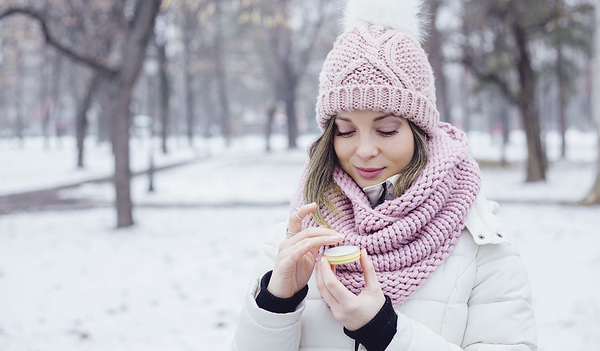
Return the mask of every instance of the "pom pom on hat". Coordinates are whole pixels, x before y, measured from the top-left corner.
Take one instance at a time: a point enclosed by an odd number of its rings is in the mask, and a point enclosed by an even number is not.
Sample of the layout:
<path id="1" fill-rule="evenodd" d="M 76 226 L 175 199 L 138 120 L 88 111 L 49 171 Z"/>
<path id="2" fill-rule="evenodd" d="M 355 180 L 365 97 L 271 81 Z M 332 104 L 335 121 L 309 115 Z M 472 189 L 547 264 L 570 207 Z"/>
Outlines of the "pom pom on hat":
<path id="1" fill-rule="evenodd" d="M 380 25 L 394 29 L 408 32 L 421 43 L 425 40 L 424 19 L 422 16 L 423 1 L 419 0 L 348 0 L 345 10 L 343 20 L 344 30 L 348 30 L 360 22 L 367 22 Z"/>
<path id="2" fill-rule="evenodd" d="M 415 0 L 349 0 L 344 23 L 349 27 L 337 39 L 325 61 L 319 79 L 319 94 L 317 102 L 317 122 L 323 130 L 330 119 L 340 111 L 367 110 L 394 114 L 408 119 L 430 135 L 436 131 L 440 115 L 435 106 L 436 99 L 433 72 L 426 55 L 419 42 L 424 35 L 422 30 L 421 1 Z"/>

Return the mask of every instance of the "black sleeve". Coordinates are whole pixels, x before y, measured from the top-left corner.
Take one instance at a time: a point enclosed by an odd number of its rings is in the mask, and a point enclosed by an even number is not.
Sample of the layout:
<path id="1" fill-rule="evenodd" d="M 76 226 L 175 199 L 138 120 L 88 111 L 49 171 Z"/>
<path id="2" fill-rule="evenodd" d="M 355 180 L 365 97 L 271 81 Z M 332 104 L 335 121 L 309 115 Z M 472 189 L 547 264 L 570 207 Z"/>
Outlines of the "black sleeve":
<path id="1" fill-rule="evenodd" d="M 262 278 L 260 284 L 260 291 L 256 298 L 257 305 L 262 309 L 275 313 L 289 313 L 294 312 L 302 301 L 306 297 L 308 290 L 308 285 L 307 285 L 293 296 L 289 298 L 279 298 L 270 293 L 267 289 L 272 273 L 272 271 L 268 271 Z"/>
<path id="2" fill-rule="evenodd" d="M 391 300 L 388 296 L 385 296 L 386 300 L 382 307 L 375 317 L 364 326 L 354 331 L 350 331 L 344 328 L 344 333 L 357 342 L 365 346 L 368 351 L 380 351 L 385 350 L 392 340 L 396 333 L 397 329 L 397 319 L 398 317 L 392 305 Z"/>

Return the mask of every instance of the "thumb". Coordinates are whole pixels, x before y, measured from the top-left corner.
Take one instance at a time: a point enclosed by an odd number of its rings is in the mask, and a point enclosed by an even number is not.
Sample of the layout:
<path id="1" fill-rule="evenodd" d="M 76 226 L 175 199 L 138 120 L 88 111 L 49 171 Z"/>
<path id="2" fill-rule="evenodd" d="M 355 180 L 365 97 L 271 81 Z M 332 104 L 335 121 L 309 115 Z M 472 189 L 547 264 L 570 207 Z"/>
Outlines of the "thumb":
<path id="1" fill-rule="evenodd" d="M 377 276 L 374 265 L 370 259 L 367 254 L 366 249 L 363 248 L 361 251 L 360 263 L 363 270 L 365 283 L 365 289 L 373 289 L 377 291 L 382 290 L 379 282 Z"/>

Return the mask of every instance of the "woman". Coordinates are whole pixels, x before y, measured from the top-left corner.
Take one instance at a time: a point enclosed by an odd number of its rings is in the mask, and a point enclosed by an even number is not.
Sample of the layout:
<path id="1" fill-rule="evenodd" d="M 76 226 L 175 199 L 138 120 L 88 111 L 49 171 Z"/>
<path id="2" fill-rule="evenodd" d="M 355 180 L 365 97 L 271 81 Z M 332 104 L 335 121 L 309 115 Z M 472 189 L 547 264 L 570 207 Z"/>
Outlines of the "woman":
<path id="1" fill-rule="evenodd" d="M 317 105 L 317 120 L 323 132 L 311 147 L 301 186 L 286 226 L 279 228 L 266 246 L 259 265 L 260 275 L 249 291 L 232 346 L 233 350 L 532 350 L 536 349 L 534 317 L 526 272 L 513 244 L 508 241 L 493 213 L 497 206 L 479 196 L 480 176 L 476 162 L 468 155 L 465 134 L 440 121 L 436 108 L 433 73 L 419 42 L 417 14 L 404 18 L 405 8 L 417 9 L 420 2 L 351 1 L 347 9 L 347 29 L 336 41 L 323 66 Z M 360 261 L 333 267 L 319 255 L 325 247 L 339 244 L 359 246 L 362 250 Z"/>

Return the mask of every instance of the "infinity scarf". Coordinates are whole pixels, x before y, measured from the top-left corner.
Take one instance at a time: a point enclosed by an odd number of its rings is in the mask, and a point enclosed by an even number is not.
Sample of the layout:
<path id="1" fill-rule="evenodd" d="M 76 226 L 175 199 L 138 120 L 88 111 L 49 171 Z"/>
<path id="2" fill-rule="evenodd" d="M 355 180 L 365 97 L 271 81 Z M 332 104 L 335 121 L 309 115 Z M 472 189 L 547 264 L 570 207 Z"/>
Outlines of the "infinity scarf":
<path id="1" fill-rule="evenodd" d="M 428 141 L 429 160 L 425 168 L 413 183 L 401 196 L 372 208 L 366 195 L 350 176 L 338 166 L 335 170 L 333 179 L 345 194 L 332 195 L 332 202 L 341 213 L 331 211 L 324 206 L 320 209 L 329 226 L 345 236 L 345 241 L 340 245 L 354 245 L 365 248 L 373 263 L 384 293 L 392 299 L 393 306 L 400 304 L 413 294 L 432 274 L 441 263 L 448 257 L 464 227 L 466 218 L 480 190 L 481 177 L 477 163 L 468 153 L 468 147 L 465 133 L 446 123 L 440 123 L 439 129 L 435 131 Z M 364 279 L 360 263 L 356 262 L 337 266 L 336 273 L 339 280 L 353 293 L 358 294 L 364 289 Z M 302 204 L 303 185 L 306 174 L 305 168 L 299 191 L 291 207 L 296 208 Z M 303 220 L 303 229 L 317 225 L 311 215 Z"/>

